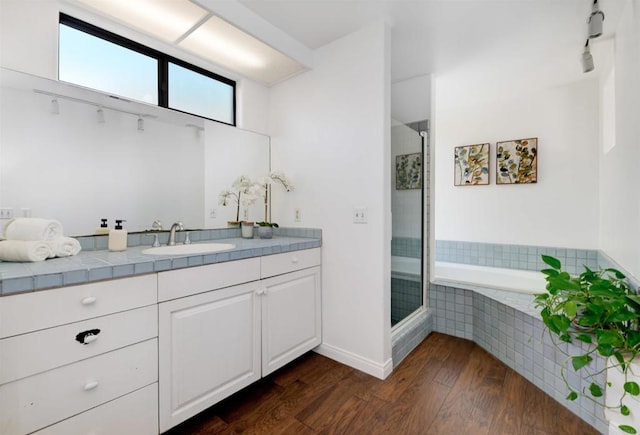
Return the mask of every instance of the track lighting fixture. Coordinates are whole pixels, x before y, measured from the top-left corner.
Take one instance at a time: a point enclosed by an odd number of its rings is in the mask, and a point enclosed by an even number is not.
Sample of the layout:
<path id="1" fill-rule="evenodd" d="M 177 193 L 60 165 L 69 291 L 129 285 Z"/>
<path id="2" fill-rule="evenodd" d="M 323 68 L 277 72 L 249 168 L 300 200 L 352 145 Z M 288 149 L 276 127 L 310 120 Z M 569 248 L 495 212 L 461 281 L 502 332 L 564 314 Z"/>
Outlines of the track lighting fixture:
<path id="1" fill-rule="evenodd" d="M 140 116 L 139 115 L 137 123 L 137 127 L 139 131 L 144 131 L 144 121 L 142 117 Z"/>
<path id="2" fill-rule="evenodd" d="M 592 7 L 592 12 L 588 19 L 588 26 L 589 38 L 596 38 L 602 35 L 603 31 L 603 23 L 605 16 L 603 12 L 599 8 L 598 4 L 598 0 L 594 0 Z"/>
<path id="3" fill-rule="evenodd" d="M 102 108 L 103 107 L 99 107 L 97 111 L 97 119 L 98 123 L 105 123 L 105 119 L 104 112 Z"/>
<path id="4" fill-rule="evenodd" d="M 589 45 L 589 39 L 587 39 L 584 48 L 584 52 L 583 50 L 581 61 L 582 61 L 582 65 L 583 73 L 586 73 L 594 70 L 594 63 L 593 58 L 590 52 Z"/>
<path id="5" fill-rule="evenodd" d="M 55 98 L 51 100 L 51 108 L 50 110 L 51 114 L 57 115 L 60 113 L 59 110 L 59 104 L 57 98 Z"/>

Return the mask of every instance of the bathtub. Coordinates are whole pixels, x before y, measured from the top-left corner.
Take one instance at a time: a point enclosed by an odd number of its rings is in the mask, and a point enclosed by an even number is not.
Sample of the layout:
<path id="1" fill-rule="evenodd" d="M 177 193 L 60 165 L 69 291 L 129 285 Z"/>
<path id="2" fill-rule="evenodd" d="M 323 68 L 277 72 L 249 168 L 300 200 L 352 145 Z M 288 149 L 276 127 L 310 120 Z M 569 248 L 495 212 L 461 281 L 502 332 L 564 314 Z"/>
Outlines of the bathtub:
<path id="1" fill-rule="evenodd" d="M 421 259 L 417 258 L 398 256 L 391 256 L 391 274 L 392 278 L 407 279 L 414 281 L 419 281 L 421 278 Z"/>
<path id="2" fill-rule="evenodd" d="M 518 293 L 531 294 L 536 294 L 545 292 L 546 285 L 545 276 L 540 272 L 534 271 L 500 268 L 444 262 L 435 262 L 433 274 L 433 283 L 440 285 L 450 285 L 452 286 L 461 285 L 465 287 L 479 287 L 497 290 L 505 290 Z"/>

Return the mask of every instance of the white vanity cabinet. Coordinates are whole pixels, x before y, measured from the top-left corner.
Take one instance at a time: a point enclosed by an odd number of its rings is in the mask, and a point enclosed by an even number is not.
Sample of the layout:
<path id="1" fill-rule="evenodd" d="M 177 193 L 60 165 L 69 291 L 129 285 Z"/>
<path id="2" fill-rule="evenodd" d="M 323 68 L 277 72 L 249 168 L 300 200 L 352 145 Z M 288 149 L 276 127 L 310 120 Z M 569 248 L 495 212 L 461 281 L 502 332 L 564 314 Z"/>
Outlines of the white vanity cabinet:
<path id="1" fill-rule="evenodd" d="M 160 429 L 163 432 L 204 410 L 320 344 L 321 339 L 320 248 L 160 273 L 158 281 L 160 298 L 159 311 L 159 361 Z M 176 295 L 185 297 L 166 300 Z"/>
<path id="2" fill-rule="evenodd" d="M 0 297 L 0 434 L 25 434 L 41 430 L 45 433 L 108 433 L 123 432 L 145 434 L 157 433 L 157 283 L 155 274 L 136 277 Z M 128 411 L 115 419 L 111 412 L 124 409 Z"/>
<path id="3" fill-rule="evenodd" d="M 317 346 L 321 343 L 321 275 L 319 266 L 321 259 L 320 248 L 262 257 L 262 275 L 261 288 L 262 302 L 261 306 L 262 340 L 262 376 L 265 376 Z"/>

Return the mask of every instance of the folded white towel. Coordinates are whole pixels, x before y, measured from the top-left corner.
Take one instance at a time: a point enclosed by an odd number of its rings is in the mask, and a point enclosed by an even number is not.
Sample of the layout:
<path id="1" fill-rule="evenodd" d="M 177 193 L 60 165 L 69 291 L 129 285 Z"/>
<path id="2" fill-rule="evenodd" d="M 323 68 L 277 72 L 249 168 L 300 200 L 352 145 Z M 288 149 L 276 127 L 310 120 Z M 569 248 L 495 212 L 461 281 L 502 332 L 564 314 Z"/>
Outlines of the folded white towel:
<path id="1" fill-rule="evenodd" d="M 69 237 L 62 237 L 48 242 L 50 246 L 52 253 L 51 257 L 64 257 L 76 255 L 80 252 L 81 248 L 79 241 L 77 239 Z"/>
<path id="2" fill-rule="evenodd" d="M 9 221 L 4 228 L 4 238 L 8 240 L 39 241 L 49 241 L 54 240 L 63 236 L 63 228 L 60 222 L 56 220 L 37 218 L 17 218 Z"/>
<path id="3" fill-rule="evenodd" d="M 0 241 L 0 261 L 25 262 L 31 262 L 42 261 L 48 258 L 53 254 L 50 246 L 47 242 L 41 241 L 31 241 L 9 240 Z"/>

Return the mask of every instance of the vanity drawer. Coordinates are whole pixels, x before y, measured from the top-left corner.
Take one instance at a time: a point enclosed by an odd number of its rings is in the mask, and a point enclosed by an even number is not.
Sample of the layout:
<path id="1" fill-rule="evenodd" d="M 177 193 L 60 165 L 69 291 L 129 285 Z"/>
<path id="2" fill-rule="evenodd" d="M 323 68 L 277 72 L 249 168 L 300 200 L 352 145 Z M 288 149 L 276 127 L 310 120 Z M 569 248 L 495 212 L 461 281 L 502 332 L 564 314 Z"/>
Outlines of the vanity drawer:
<path id="1" fill-rule="evenodd" d="M 157 338 L 144 342 L 13 382 L 0 386 L 0 433 L 15 434 L 24 434 L 37 430 L 146 386 L 157 382 Z"/>
<path id="2" fill-rule="evenodd" d="M 147 435 L 155 435 L 159 434 L 158 425 L 158 384 L 154 383 L 144 388 L 112 401 L 111 401 L 37 432 L 38 435 L 59 435 L 82 434 L 103 435 L 124 434 Z"/>
<path id="3" fill-rule="evenodd" d="M 10 296 L 0 297 L 0 338 L 8 337 L 20 334 L 132 309 L 157 303 L 157 280 L 156 275 L 145 275 L 137 277 L 112 280 L 29 293 L 24 293 Z"/>
<path id="4" fill-rule="evenodd" d="M 261 278 L 265 278 L 290 272 L 316 266 L 321 264 L 321 248 L 315 248 L 306 250 L 294 251 L 285 253 L 266 256 L 261 258 Z"/>
<path id="5" fill-rule="evenodd" d="M 152 338 L 157 336 L 157 305 L 151 305 L 146 307 L 43 330 L 0 340 L 0 385 L 74 362 L 85 359 Z M 75 338 L 86 331 L 92 331 L 82 340 L 87 343 L 83 344 Z"/>
<path id="6" fill-rule="evenodd" d="M 221 288 L 228 287 L 260 279 L 260 257 L 214 264 L 193 268 L 188 268 L 158 273 L 158 298 L 161 302 Z"/>

